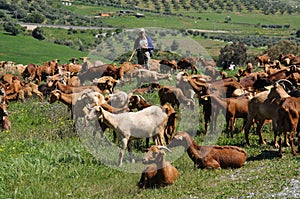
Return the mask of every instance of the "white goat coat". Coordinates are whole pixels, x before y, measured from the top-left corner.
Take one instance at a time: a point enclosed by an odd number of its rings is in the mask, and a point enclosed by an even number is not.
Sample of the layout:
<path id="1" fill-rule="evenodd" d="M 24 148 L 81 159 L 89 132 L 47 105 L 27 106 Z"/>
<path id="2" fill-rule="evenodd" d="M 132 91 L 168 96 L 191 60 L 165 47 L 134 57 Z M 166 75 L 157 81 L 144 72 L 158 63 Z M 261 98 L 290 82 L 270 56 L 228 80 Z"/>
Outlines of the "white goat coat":
<path id="1" fill-rule="evenodd" d="M 117 133 L 118 137 L 122 142 L 122 146 L 119 155 L 119 160 L 118 165 L 121 166 L 123 161 L 124 154 L 127 147 L 132 139 L 138 139 L 156 136 L 156 145 L 166 145 L 164 139 L 164 128 L 166 127 L 168 119 L 168 115 L 166 113 L 161 107 L 157 106 L 151 106 L 149 107 L 137 112 L 127 112 L 118 114 L 114 114 L 104 110 L 105 109 L 101 108 L 101 112 L 99 118 L 101 121 L 103 118 L 103 122 L 111 128 Z M 134 161 L 133 156 L 130 149 L 129 151 L 130 156 L 133 163 Z"/>
<path id="2" fill-rule="evenodd" d="M 107 111 L 103 110 L 103 118 L 105 123 L 115 129 L 119 134 L 120 132 L 121 138 L 125 137 L 129 139 L 136 138 L 142 138 L 151 137 L 160 133 L 164 128 L 166 124 L 168 117 L 162 108 L 158 106 L 152 106 L 137 112 L 127 112 L 118 114 L 114 114 Z"/>

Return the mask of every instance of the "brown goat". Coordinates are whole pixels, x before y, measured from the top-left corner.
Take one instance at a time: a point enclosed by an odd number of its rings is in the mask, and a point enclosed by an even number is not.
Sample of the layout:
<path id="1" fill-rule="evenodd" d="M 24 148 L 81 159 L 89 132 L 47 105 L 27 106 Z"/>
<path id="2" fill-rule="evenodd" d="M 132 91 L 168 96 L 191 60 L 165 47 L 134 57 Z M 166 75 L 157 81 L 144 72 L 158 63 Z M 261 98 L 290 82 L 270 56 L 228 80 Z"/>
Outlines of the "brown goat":
<path id="1" fill-rule="evenodd" d="M 246 97 L 230 98 L 222 99 L 218 96 L 213 94 L 209 96 L 211 97 L 211 98 L 222 111 L 226 114 L 225 119 L 226 117 L 226 132 L 228 133 L 228 137 L 234 138 L 233 137 L 233 131 L 235 123 L 235 119 L 238 118 L 243 118 L 244 122 L 243 123 L 242 131 L 243 131 L 247 121 L 248 109 L 248 105 L 249 99 Z"/>
<path id="2" fill-rule="evenodd" d="M 165 103 L 169 103 L 175 108 L 176 105 L 177 109 L 178 111 L 180 107 L 180 104 L 182 104 L 187 107 L 191 109 L 194 109 L 195 103 L 193 99 L 188 99 L 183 93 L 181 89 L 173 86 L 162 86 L 158 91 L 158 93 L 160 100 L 161 105 L 164 105 Z"/>
<path id="3" fill-rule="evenodd" d="M 189 156 L 194 163 L 195 168 L 207 169 L 211 168 L 215 169 L 224 168 L 238 168 L 242 167 L 245 163 L 246 159 L 246 153 L 244 149 L 234 146 L 199 146 L 192 138 L 187 132 L 178 132 L 172 141 L 169 145 L 169 147 L 183 146 L 186 149 Z"/>
<path id="4" fill-rule="evenodd" d="M 138 184 L 139 188 L 158 188 L 169 185 L 173 184 L 178 177 L 179 177 L 179 173 L 177 169 L 173 166 L 172 166 L 170 162 L 165 161 L 165 153 L 163 149 L 170 151 L 167 147 L 159 146 L 152 146 L 149 150 L 147 154 L 143 157 L 143 164 L 153 164 L 146 167 L 141 176 L 140 180 Z"/>

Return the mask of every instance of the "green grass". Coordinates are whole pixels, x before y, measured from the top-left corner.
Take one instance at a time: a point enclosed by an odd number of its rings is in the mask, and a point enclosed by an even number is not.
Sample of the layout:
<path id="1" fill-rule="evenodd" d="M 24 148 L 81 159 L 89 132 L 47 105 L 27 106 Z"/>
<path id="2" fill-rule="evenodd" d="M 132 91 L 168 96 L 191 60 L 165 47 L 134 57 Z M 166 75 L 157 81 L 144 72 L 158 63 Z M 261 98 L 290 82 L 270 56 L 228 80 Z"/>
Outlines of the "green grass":
<path id="1" fill-rule="evenodd" d="M 69 47 L 59 45 L 44 41 L 40 41 L 33 38 L 34 37 L 24 35 L 12 36 L 6 33 L 0 32 L 0 54 L 1 60 L 9 61 L 13 61 L 17 63 L 25 64 L 32 63 L 40 64 L 46 61 L 54 59 L 60 59 L 63 63 L 68 61 L 71 57 L 77 57 L 86 56 L 87 54 L 83 52 L 69 48 Z"/>
<path id="2" fill-rule="evenodd" d="M 268 198 L 292 187 L 291 180 L 299 180 L 300 159 L 292 156 L 289 148 L 284 148 L 284 154 L 282 159 L 277 157 L 277 149 L 273 149 L 271 143 L 273 139 L 270 125 L 264 126 L 263 135 L 268 144 L 264 146 L 259 145 L 258 136 L 251 133 L 250 137 L 251 147 L 244 146 L 244 134 L 239 131 L 242 121 L 237 122 L 235 134 L 233 139 L 228 139 L 223 132 L 216 143 L 222 145 L 236 145 L 245 148 L 249 159 L 246 165 L 240 169 L 208 170 L 194 169 L 192 162 L 186 154 L 180 155 L 178 159 L 172 163 L 178 169 L 180 176 L 174 185 L 160 189 L 148 190 L 138 190 L 136 186 L 141 174 L 123 172 L 105 164 L 103 160 L 99 159 L 92 155 L 84 143 L 73 129 L 72 122 L 69 118 L 70 114 L 65 105 L 58 103 L 50 104 L 38 102 L 38 98 L 28 98 L 25 103 L 17 102 L 11 102 L 9 109 L 9 116 L 12 122 L 12 130 L 0 132 L 0 198 L 133 198 L 239 198 L 243 197 Z M 181 119 L 178 123 L 180 130 L 188 130 L 203 129 L 203 122 L 198 126 L 198 108 L 192 113 L 182 111 Z M 124 168 L 137 168 L 141 165 L 139 161 L 133 165 L 127 162 L 128 155 L 126 152 Z M 145 95 L 147 100 L 154 104 L 158 103 L 157 94 Z M 118 151 L 108 152 L 105 157 L 109 159 L 118 157 Z M 199 144 L 203 141 L 204 134 L 194 137 Z M 174 148 L 172 153 L 167 153 L 167 159 L 178 152 Z M 99 154 L 108 148 L 102 148 L 96 145 Z M 130 87 L 126 86 L 117 89 L 129 91 Z M 219 127 L 224 128 L 223 123 L 219 122 Z M 141 154 L 136 148 L 134 153 Z M 94 140 L 93 143 L 99 143 L 99 140 Z M 219 115 L 219 120 L 221 121 L 223 116 Z"/>

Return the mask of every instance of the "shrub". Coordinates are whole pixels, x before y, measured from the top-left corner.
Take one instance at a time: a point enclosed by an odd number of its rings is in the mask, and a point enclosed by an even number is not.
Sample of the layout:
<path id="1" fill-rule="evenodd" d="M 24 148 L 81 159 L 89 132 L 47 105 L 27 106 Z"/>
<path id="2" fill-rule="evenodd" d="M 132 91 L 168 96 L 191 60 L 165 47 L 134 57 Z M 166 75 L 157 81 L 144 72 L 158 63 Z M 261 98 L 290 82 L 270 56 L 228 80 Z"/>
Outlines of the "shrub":
<path id="1" fill-rule="evenodd" d="M 19 34 L 22 27 L 18 24 L 13 23 L 9 22 L 6 23 L 5 22 L 3 26 L 5 31 L 10 33 L 15 36 Z"/>
<path id="2" fill-rule="evenodd" d="M 25 22 L 34 23 L 43 23 L 45 18 L 44 15 L 43 15 L 39 13 L 35 12 L 30 14 L 25 18 Z"/>
<path id="3" fill-rule="evenodd" d="M 37 39 L 40 40 L 44 40 L 45 39 L 43 30 L 39 27 L 38 27 L 34 29 L 32 33 L 32 36 Z"/>

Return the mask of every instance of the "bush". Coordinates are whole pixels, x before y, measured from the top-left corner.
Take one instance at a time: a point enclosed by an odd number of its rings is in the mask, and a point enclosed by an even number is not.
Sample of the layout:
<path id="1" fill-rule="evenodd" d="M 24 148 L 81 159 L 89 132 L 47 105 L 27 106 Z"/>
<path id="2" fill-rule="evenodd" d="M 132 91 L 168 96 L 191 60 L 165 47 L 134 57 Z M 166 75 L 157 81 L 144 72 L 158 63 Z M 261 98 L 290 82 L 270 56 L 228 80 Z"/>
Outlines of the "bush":
<path id="1" fill-rule="evenodd" d="M 300 38 L 300 28 L 296 33 L 296 37 L 299 38 Z"/>
<path id="2" fill-rule="evenodd" d="M 234 43 L 230 45 L 227 45 L 223 48 L 221 48 L 219 57 L 218 62 L 218 66 L 223 67 L 223 69 L 227 69 L 229 67 L 230 63 L 234 63 L 236 65 L 244 65 L 247 59 L 247 49 L 244 43 L 240 42 L 236 43 Z"/>
<path id="3" fill-rule="evenodd" d="M 43 15 L 39 13 L 35 12 L 30 14 L 25 18 L 25 22 L 34 23 L 43 23 L 45 18 L 44 15 Z"/>
<path id="4" fill-rule="evenodd" d="M 19 24 L 16 24 L 9 22 L 5 23 L 4 23 L 3 27 L 6 32 L 10 33 L 15 36 L 19 34 L 22 28 Z"/>
<path id="5" fill-rule="evenodd" d="M 40 40 L 44 40 L 45 39 L 43 30 L 39 27 L 38 27 L 34 29 L 32 33 L 32 36 L 37 39 Z"/>

